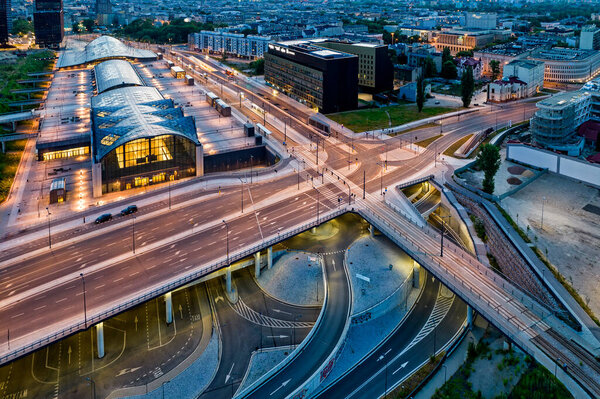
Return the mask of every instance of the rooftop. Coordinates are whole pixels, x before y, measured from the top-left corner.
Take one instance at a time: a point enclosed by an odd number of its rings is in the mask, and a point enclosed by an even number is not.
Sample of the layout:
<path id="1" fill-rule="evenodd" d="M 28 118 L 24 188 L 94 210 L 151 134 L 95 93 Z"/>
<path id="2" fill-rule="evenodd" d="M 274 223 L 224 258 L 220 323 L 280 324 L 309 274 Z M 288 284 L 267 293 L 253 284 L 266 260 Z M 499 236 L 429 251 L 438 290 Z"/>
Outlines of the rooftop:
<path id="1" fill-rule="evenodd" d="M 598 51 L 592 50 L 587 50 L 568 48 L 557 47 L 549 49 L 543 49 L 539 50 L 532 55 L 533 58 L 537 59 L 555 61 L 580 61 L 589 58 L 598 54 Z"/>
<path id="2" fill-rule="evenodd" d="M 75 66 L 115 58 L 123 58 L 141 60 L 150 60 L 158 58 L 154 52 L 147 50 L 137 49 L 126 45 L 117 39 L 110 36 L 100 36 L 86 45 L 83 49 L 73 48 L 60 53 L 57 65 L 60 68 Z"/>
<path id="3" fill-rule="evenodd" d="M 108 60 L 96 65 L 94 68 L 96 83 L 98 93 L 102 93 L 111 89 L 122 86 L 143 86 L 143 82 L 133 67 L 129 62 L 122 60 Z"/>
<path id="4" fill-rule="evenodd" d="M 567 92 L 554 95 L 537 103 L 538 108 L 543 108 L 562 109 L 574 104 L 576 104 L 588 97 L 590 93 L 586 91 L 581 90 L 579 91 Z"/>
<path id="5" fill-rule="evenodd" d="M 505 65 L 515 65 L 524 68 L 528 69 L 532 69 L 544 65 L 543 61 L 532 60 L 522 59 L 516 59 L 511 61 L 507 64 Z"/>
<path id="6" fill-rule="evenodd" d="M 325 50 L 317 45 L 313 44 L 314 42 L 310 40 L 302 39 L 304 40 L 294 40 L 268 44 L 270 49 L 287 54 L 294 55 L 294 51 L 295 51 L 311 55 L 316 57 L 329 59 L 336 58 L 356 57 L 355 55 L 333 50 Z"/>

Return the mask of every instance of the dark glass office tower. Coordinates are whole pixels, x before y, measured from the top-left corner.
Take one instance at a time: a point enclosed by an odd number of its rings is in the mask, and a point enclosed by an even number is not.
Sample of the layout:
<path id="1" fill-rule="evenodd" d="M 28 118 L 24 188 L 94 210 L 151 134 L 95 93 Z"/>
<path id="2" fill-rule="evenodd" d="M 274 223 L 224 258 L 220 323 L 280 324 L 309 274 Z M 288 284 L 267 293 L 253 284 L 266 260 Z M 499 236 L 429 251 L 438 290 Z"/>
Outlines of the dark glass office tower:
<path id="1" fill-rule="evenodd" d="M 11 8 L 11 0 L 0 0 L 0 45 L 8 43 L 8 36 L 12 27 Z"/>
<path id="2" fill-rule="evenodd" d="M 36 39 L 36 43 L 41 47 L 57 48 L 63 40 L 64 34 L 63 7 L 62 0 L 36 0 L 34 7 L 34 28 Z"/>

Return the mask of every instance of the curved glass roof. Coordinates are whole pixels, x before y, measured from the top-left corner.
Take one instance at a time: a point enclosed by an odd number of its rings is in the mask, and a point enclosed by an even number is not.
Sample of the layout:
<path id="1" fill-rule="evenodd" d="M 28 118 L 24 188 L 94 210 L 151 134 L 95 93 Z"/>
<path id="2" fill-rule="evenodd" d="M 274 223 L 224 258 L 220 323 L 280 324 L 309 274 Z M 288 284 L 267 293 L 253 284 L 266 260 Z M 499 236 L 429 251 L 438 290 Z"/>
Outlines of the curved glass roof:
<path id="1" fill-rule="evenodd" d="M 162 135 L 172 135 L 184 137 L 198 145 L 200 145 L 197 135 L 194 118 L 190 116 L 184 116 L 182 108 L 175 108 L 172 100 L 163 98 L 161 94 L 153 87 L 142 86 L 119 87 L 102 93 L 92 98 L 92 116 L 93 150 L 95 162 L 98 162 L 110 152 L 122 144 L 141 138 L 149 138 Z"/>
<path id="2" fill-rule="evenodd" d="M 108 59 L 121 58 L 141 60 L 153 60 L 157 58 L 156 54 L 152 51 L 140 49 L 128 46 L 119 40 L 110 36 L 100 36 L 86 45 L 83 49 L 73 49 L 65 51 L 61 53 L 57 64 L 59 68 L 69 67 Z"/>
<path id="3" fill-rule="evenodd" d="M 133 67 L 128 61 L 117 59 L 115 60 L 108 60 L 96 65 L 94 68 L 96 83 L 98 93 L 102 93 L 113 88 L 124 86 L 143 86 L 143 82 Z"/>

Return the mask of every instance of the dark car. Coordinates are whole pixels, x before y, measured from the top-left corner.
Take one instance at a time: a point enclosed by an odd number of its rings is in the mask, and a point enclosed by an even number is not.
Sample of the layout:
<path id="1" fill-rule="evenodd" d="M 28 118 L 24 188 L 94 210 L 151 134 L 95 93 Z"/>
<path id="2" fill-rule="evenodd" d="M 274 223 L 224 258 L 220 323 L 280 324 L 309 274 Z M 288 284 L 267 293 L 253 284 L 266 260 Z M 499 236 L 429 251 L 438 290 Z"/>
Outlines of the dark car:
<path id="1" fill-rule="evenodd" d="M 107 214 L 103 214 L 98 217 L 95 221 L 95 224 L 98 224 L 103 223 L 112 219 L 112 215 L 108 213 Z"/>
<path id="2" fill-rule="evenodd" d="M 138 212 L 138 209 L 136 205 L 131 205 L 121 211 L 121 215 L 123 216 Z"/>

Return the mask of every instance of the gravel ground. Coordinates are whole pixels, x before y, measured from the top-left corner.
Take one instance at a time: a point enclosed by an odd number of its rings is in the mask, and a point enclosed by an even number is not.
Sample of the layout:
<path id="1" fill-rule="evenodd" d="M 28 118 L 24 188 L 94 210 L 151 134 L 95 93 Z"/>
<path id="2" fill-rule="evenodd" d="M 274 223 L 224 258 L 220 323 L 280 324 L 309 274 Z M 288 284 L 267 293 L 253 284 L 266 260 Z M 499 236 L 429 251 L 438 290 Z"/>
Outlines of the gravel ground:
<path id="1" fill-rule="evenodd" d="M 162 387 L 154 390 L 145 395 L 141 395 L 130 397 L 131 398 L 157 399 L 162 398 L 168 399 L 185 398 L 191 398 L 199 396 L 207 385 L 210 383 L 219 363 L 219 336 L 214 329 L 211 338 L 205 350 L 190 366 L 164 386 L 164 397 Z"/>
<path id="2" fill-rule="evenodd" d="M 394 292 L 404 281 L 409 275 L 413 267 L 413 260 L 389 240 L 383 236 L 371 237 L 367 235 L 360 238 L 353 243 L 349 249 L 347 255 L 348 266 L 353 292 L 353 314 L 359 313 L 380 302 Z M 358 278 L 357 274 L 369 278 L 370 282 Z M 392 269 L 388 268 L 391 263 L 393 265 Z"/>
<path id="3" fill-rule="evenodd" d="M 290 352 L 289 348 L 283 349 L 271 349 L 260 352 L 253 352 L 248 368 L 247 374 L 243 384 L 239 386 L 238 393 L 249 386 L 285 359 Z"/>
<path id="4" fill-rule="evenodd" d="M 523 189 L 502 201 L 502 205 L 524 232 L 530 227 L 529 237 L 541 250 L 575 288 L 597 316 L 600 315 L 600 287 L 598 283 L 600 272 L 600 215 L 583 209 L 587 204 L 600 207 L 600 190 L 560 176 L 549 173 L 542 176 Z M 544 221 L 542 230 L 542 203 L 544 203 Z"/>
<path id="5" fill-rule="evenodd" d="M 290 252 L 285 254 L 275 261 L 271 270 L 263 269 L 260 276 L 257 280 L 259 285 L 265 292 L 278 299 L 285 302 L 302 306 L 322 304 L 324 294 L 323 285 L 322 268 L 320 262 L 316 261 L 317 256 L 306 252 Z"/>

